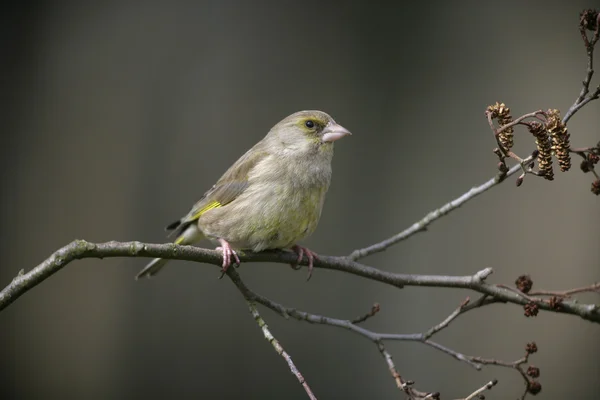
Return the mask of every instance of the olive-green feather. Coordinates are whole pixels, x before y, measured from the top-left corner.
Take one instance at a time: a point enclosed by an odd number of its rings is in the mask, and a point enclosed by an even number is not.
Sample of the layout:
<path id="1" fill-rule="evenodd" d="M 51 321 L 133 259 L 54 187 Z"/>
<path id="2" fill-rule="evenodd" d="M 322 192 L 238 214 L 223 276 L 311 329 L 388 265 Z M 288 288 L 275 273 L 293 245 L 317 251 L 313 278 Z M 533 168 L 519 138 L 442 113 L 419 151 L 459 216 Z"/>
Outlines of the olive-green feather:
<path id="1" fill-rule="evenodd" d="M 174 230 L 178 236 L 191 224 L 198 220 L 204 213 L 215 208 L 223 207 L 235 200 L 248 186 L 248 177 L 253 168 L 268 154 L 263 148 L 264 144 L 260 142 L 248 151 L 233 164 L 223 175 L 211 189 L 209 189 L 184 217 L 179 220 L 172 223 L 165 228 L 168 230 Z"/>

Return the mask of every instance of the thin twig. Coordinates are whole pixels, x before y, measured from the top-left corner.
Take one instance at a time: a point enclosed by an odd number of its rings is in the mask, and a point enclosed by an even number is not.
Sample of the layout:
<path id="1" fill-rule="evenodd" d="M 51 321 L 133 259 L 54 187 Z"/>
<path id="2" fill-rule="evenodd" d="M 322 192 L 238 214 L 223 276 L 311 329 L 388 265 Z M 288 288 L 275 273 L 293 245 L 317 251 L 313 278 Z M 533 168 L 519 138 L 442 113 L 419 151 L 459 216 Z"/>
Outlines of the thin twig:
<path id="1" fill-rule="evenodd" d="M 450 314 L 447 318 L 424 333 L 424 338 L 428 339 L 435 334 L 441 330 L 445 328 L 455 319 L 461 314 L 470 301 L 468 296 L 459 306 L 455 311 Z M 479 306 L 482 304 L 486 297 L 487 296 L 483 296 L 477 301 L 480 303 Z"/>
<path id="2" fill-rule="evenodd" d="M 411 400 L 434 398 L 439 398 L 439 393 L 432 393 L 422 392 L 417 390 L 413 387 L 414 381 L 405 381 L 401 376 L 397 370 L 394 363 L 391 354 L 387 350 L 382 342 L 383 341 L 376 341 L 376 345 L 380 353 L 385 361 L 389 371 L 393 378 L 398 388 L 408 395 Z"/>
<path id="3" fill-rule="evenodd" d="M 490 365 L 497 366 L 514 369 L 518 372 L 524 381 L 525 389 L 521 397 L 522 400 L 526 397 L 531 380 L 527 375 L 526 371 L 524 371 L 522 366 L 527 363 L 529 358 L 528 352 L 525 356 L 519 359 L 512 362 L 507 362 L 499 360 L 493 359 L 487 359 L 479 357 L 474 357 L 474 361 L 478 362 L 484 365 Z"/>
<path id="4" fill-rule="evenodd" d="M 528 118 L 535 118 L 539 115 L 545 115 L 545 112 L 541 110 L 538 110 L 533 112 L 525 114 L 517 118 L 511 122 L 502 126 L 498 128 L 495 128 L 492 122 L 490 125 L 496 136 L 509 128 L 521 123 L 524 120 Z"/>
<path id="5" fill-rule="evenodd" d="M 528 293 L 531 296 L 550 296 L 565 297 L 570 297 L 575 294 L 584 293 L 589 292 L 600 293 L 600 281 L 591 285 L 578 288 L 562 291 L 554 291 L 542 290 L 532 291 Z"/>
<path id="6" fill-rule="evenodd" d="M 411 341 L 420 342 L 434 348 L 470 365 L 476 369 L 480 369 L 478 363 L 471 361 L 471 357 L 458 352 L 428 339 L 432 336 L 425 337 L 425 333 L 398 334 L 394 333 L 383 333 L 375 332 L 357 325 L 348 320 L 339 319 L 310 313 L 293 308 L 284 306 L 253 291 L 243 282 L 238 272 L 232 269 L 227 272 L 228 276 L 245 297 L 268 308 L 284 317 L 290 317 L 300 321 L 343 328 L 358 334 L 370 340 L 375 343 L 382 341 Z M 476 307 L 464 307 L 462 313 L 464 313 Z M 479 306 L 493 304 L 490 302 L 479 302 Z M 440 328 L 436 332 L 444 328 Z"/>
<path id="7" fill-rule="evenodd" d="M 487 390 L 490 390 L 499 382 L 495 379 L 494 379 L 478 389 L 463 399 L 459 399 L 462 400 L 470 400 L 474 399 L 480 395 L 482 393 Z"/>
<path id="8" fill-rule="evenodd" d="M 495 359 L 490 359 L 479 357 L 472 357 L 472 360 L 480 364 L 485 365 L 489 365 L 500 366 L 510 368 L 515 368 L 520 365 L 525 363 L 528 361 L 527 357 L 523 357 L 517 360 L 509 362 L 504 361 Z"/>
<path id="9" fill-rule="evenodd" d="M 597 21 L 593 37 L 591 41 L 588 38 L 584 26 L 580 22 L 580 31 L 586 48 L 587 62 L 586 74 L 582 83 L 582 87 L 580 93 L 563 118 L 563 122 L 565 123 L 579 110 L 592 100 L 600 98 L 600 85 L 597 86 L 593 93 L 589 93 L 589 87 L 594 73 L 593 60 L 595 45 L 598 40 L 600 27 L 600 21 Z"/>
<path id="10" fill-rule="evenodd" d="M 595 147 L 577 148 L 572 148 L 574 147 L 569 148 L 569 152 L 576 154 L 582 158 L 587 165 L 588 171 L 592 173 L 596 179 L 600 179 L 599 175 L 595 169 L 594 163 L 588 161 L 588 157 L 585 153 L 595 154 L 599 150 L 598 147 L 600 147 L 600 142 L 599 145 Z"/>
<path id="11" fill-rule="evenodd" d="M 355 250 L 347 257 L 356 261 L 360 259 L 385 250 L 391 246 L 396 244 L 418 233 L 426 230 L 430 224 L 443 217 L 478 196 L 504 181 L 507 177 L 511 176 L 521 169 L 520 165 L 515 165 L 504 173 L 499 173 L 493 178 L 478 186 L 475 186 L 465 193 L 435 210 L 430 212 L 420 220 L 414 223 L 408 228 L 397 234 L 389 238 L 366 247 Z"/>
<path id="12" fill-rule="evenodd" d="M 531 302 L 535 302 L 540 300 L 536 299 L 524 293 L 518 289 L 504 284 L 497 284 L 496 286 L 510 291 L 522 297 L 528 301 Z"/>
<path id="13" fill-rule="evenodd" d="M 266 323 L 259 313 L 254 303 L 250 300 L 246 299 L 250 312 L 261 329 L 265 338 L 273 347 L 277 353 L 284 358 L 287 363 L 290 370 L 296 377 L 304 389 L 310 400 L 316 400 L 316 398 L 305 379 L 293 362 L 290 356 L 283 348 L 278 340 L 270 332 Z"/>
<path id="14" fill-rule="evenodd" d="M 579 103 L 574 103 L 569 109 L 565 115 L 563 122 L 567 122 L 573 115 L 587 104 L 593 100 L 600 98 L 600 84 L 595 90 L 586 97 Z"/>
<path id="15" fill-rule="evenodd" d="M 381 310 L 379 303 L 375 303 L 372 307 L 370 311 L 362 316 L 358 317 L 353 320 L 350 321 L 354 324 L 356 324 L 361 323 L 374 316 Z"/>
<path id="16" fill-rule="evenodd" d="M 406 393 L 410 399 L 418 399 L 435 398 L 439 397 L 439 393 L 430 393 L 418 391 L 412 386 L 414 382 L 403 379 L 396 368 L 391 355 L 386 349 L 383 342 L 389 340 L 398 340 L 419 341 L 425 344 L 433 347 L 479 369 L 479 365 L 469 360 L 470 356 L 465 356 L 460 353 L 434 342 L 425 339 L 424 334 L 385 334 L 375 332 L 359 327 L 350 320 L 345 320 L 313 314 L 284 306 L 253 291 L 244 283 L 239 274 L 235 269 L 231 269 L 226 273 L 245 298 L 249 301 L 258 303 L 285 317 L 291 317 L 300 321 L 325 325 L 348 329 L 370 340 L 375 344 L 386 363 L 387 367 L 395 382 L 397 387 Z M 378 308 L 377 305 L 373 306 L 372 311 Z M 484 302 L 478 302 L 480 307 Z"/>
<path id="17" fill-rule="evenodd" d="M 385 348 L 381 341 L 377 341 L 376 343 L 379 351 L 386 362 L 387 366 L 398 388 L 405 391 L 408 391 L 409 383 L 404 382 L 402 378 L 398 372 L 396 368 L 391 355 Z"/>

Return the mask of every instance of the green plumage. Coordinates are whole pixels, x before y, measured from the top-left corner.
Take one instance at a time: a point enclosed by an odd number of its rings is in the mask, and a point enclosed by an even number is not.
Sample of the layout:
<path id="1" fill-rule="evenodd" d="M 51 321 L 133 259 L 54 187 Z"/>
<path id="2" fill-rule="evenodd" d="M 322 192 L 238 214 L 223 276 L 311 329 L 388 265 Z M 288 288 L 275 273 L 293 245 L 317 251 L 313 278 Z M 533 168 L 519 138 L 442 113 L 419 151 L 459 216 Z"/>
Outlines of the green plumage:
<path id="1" fill-rule="evenodd" d="M 259 251 L 267 249 L 290 248 L 298 241 L 311 234 L 317 226 L 326 194 L 331 180 L 331 162 L 333 154 L 333 142 L 349 133 L 325 113 L 318 111 L 302 111 L 289 116 L 274 126 L 266 136 L 232 165 L 217 182 L 192 208 L 188 214 L 167 228 L 175 230 L 178 237 L 175 243 L 188 244 L 193 243 L 205 237 L 214 241 L 225 240 L 232 248 Z M 138 277 L 155 274 L 164 264 L 155 260 L 139 273 Z"/>

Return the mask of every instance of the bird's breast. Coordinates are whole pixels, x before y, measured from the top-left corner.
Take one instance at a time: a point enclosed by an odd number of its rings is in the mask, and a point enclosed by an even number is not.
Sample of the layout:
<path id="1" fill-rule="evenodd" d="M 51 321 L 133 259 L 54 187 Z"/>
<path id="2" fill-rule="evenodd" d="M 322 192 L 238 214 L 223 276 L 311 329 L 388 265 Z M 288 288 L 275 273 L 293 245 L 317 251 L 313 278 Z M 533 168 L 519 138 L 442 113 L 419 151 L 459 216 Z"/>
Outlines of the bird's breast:
<path id="1" fill-rule="evenodd" d="M 236 248 L 260 251 L 265 249 L 288 248 L 309 235 L 316 229 L 321 213 L 326 193 L 329 187 L 331 176 L 330 162 L 292 162 L 292 160 L 270 158 L 255 167 L 249 177 L 247 189 L 235 200 L 226 206 L 209 211 L 199 221 L 202 231 L 210 237 L 226 239 Z"/>

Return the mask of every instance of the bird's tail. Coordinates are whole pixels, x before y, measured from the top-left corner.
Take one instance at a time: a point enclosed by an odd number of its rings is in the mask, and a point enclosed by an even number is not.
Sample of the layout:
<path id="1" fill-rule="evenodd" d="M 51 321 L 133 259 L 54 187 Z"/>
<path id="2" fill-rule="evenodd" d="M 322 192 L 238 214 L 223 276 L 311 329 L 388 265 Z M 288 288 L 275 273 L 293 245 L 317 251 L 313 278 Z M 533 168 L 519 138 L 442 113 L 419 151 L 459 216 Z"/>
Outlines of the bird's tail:
<path id="1" fill-rule="evenodd" d="M 185 245 L 194 243 L 200 240 L 203 236 L 196 224 L 192 224 L 187 227 L 177 238 L 173 243 L 177 244 Z M 143 277 L 151 277 L 155 275 L 165 266 L 169 259 L 155 258 L 150 262 L 136 275 L 135 280 L 139 279 Z"/>
<path id="2" fill-rule="evenodd" d="M 143 277 L 150 277 L 156 274 L 166 265 L 169 260 L 160 258 L 155 258 L 149 263 L 136 275 L 135 280 L 139 279 Z"/>

